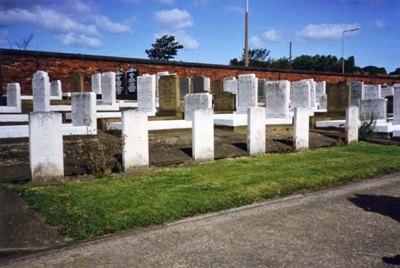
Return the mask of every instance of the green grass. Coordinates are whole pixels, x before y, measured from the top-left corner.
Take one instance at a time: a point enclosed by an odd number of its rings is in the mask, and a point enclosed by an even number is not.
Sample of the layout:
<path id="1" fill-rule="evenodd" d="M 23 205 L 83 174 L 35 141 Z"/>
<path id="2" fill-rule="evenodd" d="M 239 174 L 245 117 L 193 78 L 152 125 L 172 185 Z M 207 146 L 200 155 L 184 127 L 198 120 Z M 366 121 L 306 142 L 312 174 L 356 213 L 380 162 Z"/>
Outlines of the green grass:
<path id="1" fill-rule="evenodd" d="M 267 154 L 262 156 L 220 160 L 215 162 L 172 169 L 164 169 L 155 173 L 128 179 L 114 179 L 110 177 L 84 182 L 67 182 L 54 185 L 32 185 L 13 186 L 14 190 L 26 200 L 32 208 L 43 214 L 51 225 L 59 227 L 62 233 L 79 240 L 102 235 L 120 230 L 136 227 L 153 225 L 185 217 L 239 206 L 270 198 L 329 187 L 400 171 L 400 147 L 377 145 L 364 143 L 350 146 L 327 148 L 288 154 Z"/>

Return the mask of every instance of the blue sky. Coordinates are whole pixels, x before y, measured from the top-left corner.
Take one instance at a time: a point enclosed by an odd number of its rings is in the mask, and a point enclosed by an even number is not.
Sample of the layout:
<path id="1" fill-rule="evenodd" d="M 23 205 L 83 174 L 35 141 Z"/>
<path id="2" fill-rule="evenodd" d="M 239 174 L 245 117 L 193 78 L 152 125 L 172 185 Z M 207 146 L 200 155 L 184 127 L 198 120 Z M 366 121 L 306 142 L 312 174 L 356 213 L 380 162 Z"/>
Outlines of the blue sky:
<path id="1" fill-rule="evenodd" d="M 33 32 L 34 37 L 29 48 L 34 50 L 77 53 L 140 58 L 147 58 L 145 52 L 157 38 L 165 34 L 175 35 L 177 39 L 185 48 L 175 59 L 181 61 L 228 64 L 230 59 L 241 55 L 244 44 L 244 20 L 245 0 L 117 0 L 113 1 L 71 0 L 61 1 L 39 0 L 0 0 L 0 48 L 10 48 L 9 41 L 19 40 Z M 358 66 L 374 65 L 386 68 L 389 72 L 400 66 L 400 0 L 249 0 L 249 36 L 251 48 L 268 48 L 273 59 L 289 55 L 289 42 L 293 41 L 293 56 L 323 54 L 329 54 L 341 57 L 341 42 L 342 30 L 359 27 L 360 31 L 345 34 L 345 57 L 354 55 Z"/>

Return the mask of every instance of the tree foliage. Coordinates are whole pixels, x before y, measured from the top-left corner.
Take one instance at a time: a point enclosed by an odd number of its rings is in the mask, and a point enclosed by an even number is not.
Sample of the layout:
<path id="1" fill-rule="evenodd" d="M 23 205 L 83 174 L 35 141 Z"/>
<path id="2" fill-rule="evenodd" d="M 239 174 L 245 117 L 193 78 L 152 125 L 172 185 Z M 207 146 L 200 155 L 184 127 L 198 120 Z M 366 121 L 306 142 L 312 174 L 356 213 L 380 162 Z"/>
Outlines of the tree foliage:
<path id="1" fill-rule="evenodd" d="M 11 49 L 26 50 L 28 49 L 29 45 L 31 42 L 35 34 L 31 33 L 30 34 L 16 41 L 8 40 L 9 45 Z"/>
<path id="2" fill-rule="evenodd" d="M 395 71 L 391 72 L 390 75 L 400 75 L 400 68 L 396 68 L 398 69 L 395 69 Z"/>
<path id="3" fill-rule="evenodd" d="M 383 74 L 387 74 L 386 69 L 382 67 L 379 67 L 370 65 L 368 66 L 367 66 L 363 68 L 362 67 L 362 71 L 367 72 L 371 75 Z"/>
<path id="4" fill-rule="evenodd" d="M 152 48 L 145 51 L 150 59 L 153 60 L 158 60 L 167 61 L 174 58 L 177 54 L 178 50 L 184 48 L 182 45 L 175 41 L 175 36 L 165 35 L 160 38 L 156 39 L 155 43 L 152 44 Z"/>

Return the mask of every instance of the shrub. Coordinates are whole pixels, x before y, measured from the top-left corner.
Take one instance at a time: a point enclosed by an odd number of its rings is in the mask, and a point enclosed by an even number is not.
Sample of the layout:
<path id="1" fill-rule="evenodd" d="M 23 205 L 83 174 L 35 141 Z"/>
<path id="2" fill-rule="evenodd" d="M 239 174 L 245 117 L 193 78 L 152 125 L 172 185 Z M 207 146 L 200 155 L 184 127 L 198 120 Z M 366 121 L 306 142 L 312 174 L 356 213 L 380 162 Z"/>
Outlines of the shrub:
<path id="1" fill-rule="evenodd" d="M 371 113 L 368 120 L 362 120 L 361 125 L 359 128 L 359 139 L 362 140 L 367 141 L 371 139 L 373 137 L 374 133 L 374 129 L 376 125 L 376 121 L 373 113 Z"/>

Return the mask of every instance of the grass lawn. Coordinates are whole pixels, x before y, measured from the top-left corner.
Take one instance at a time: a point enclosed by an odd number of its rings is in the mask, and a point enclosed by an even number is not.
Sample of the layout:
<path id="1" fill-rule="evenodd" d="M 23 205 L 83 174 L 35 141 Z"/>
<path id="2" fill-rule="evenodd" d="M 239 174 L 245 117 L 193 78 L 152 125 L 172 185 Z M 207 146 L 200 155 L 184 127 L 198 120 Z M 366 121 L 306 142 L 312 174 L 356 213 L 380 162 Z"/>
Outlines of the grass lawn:
<path id="1" fill-rule="evenodd" d="M 134 227 L 154 225 L 188 216 L 235 207 L 275 197 L 315 190 L 400 171 L 400 147 L 379 145 L 364 143 L 350 146 L 334 147 L 287 154 L 266 154 L 261 156 L 222 160 L 209 163 L 171 169 L 163 169 L 158 172 L 128 179 L 103 178 L 85 182 L 67 182 L 54 185 L 28 185 L 10 186 L 29 203 L 30 207 L 42 213 L 51 225 L 60 227 L 61 232 L 75 239 L 84 239 Z"/>

